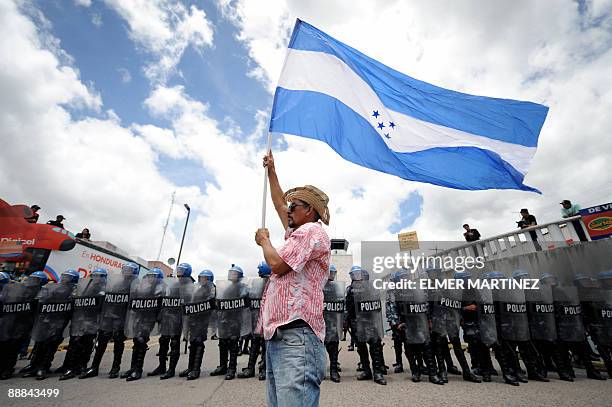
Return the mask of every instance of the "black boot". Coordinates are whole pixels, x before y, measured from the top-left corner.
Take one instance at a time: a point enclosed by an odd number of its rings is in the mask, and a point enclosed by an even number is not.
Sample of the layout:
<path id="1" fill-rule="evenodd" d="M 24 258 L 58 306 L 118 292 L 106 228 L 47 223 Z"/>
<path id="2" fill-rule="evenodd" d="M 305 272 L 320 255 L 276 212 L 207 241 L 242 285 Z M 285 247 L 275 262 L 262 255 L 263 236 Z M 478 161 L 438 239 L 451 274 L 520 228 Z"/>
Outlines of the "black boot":
<path id="1" fill-rule="evenodd" d="M 59 379 L 61 381 L 68 380 L 76 377 L 76 372 L 78 365 L 80 357 L 80 348 L 81 344 L 79 338 L 75 337 L 71 342 L 67 351 L 63 365 L 65 369 L 63 373 Z"/>
<path id="2" fill-rule="evenodd" d="M 112 379 L 117 378 L 119 375 L 124 347 L 124 340 L 118 340 L 116 337 L 114 342 L 113 357 L 113 362 L 111 368 L 109 372 L 108 377 Z"/>
<path id="3" fill-rule="evenodd" d="M 496 358 L 501 368 L 503 378 L 505 383 L 514 386 L 519 386 L 519 383 L 517 379 L 514 375 L 514 370 L 506 352 L 500 344 L 495 344 L 494 347 L 495 358 Z"/>
<path id="4" fill-rule="evenodd" d="M 191 341 L 190 344 L 189 349 L 188 368 L 184 370 L 179 373 L 179 377 L 187 377 L 189 373 L 193 368 L 196 350 L 196 348 L 198 345 L 197 341 Z"/>
<path id="5" fill-rule="evenodd" d="M 204 342 L 199 342 L 195 341 L 195 354 L 193 360 L 193 366 L 187 376 L 187 380 L 194 380 L 200 377 L 200 371 L 204 353 L 205 347 Z M 194 342 L 192 342 L 192 346 L 194 346 Z"/>
<path id="6" fill-rule="evenodd" d="M 127 382 L 138 380 L 141 378 L 143 371 L 143 367 L 147 349 L 146 341 L 139 344 L 139 346 L 133 349 L 133 368 L 130 374 L 126 379 Z"/>
<path id="7" fill-rule="evenodd" d="M 432 342 L 431 344 L 437 366 L 437 372 L 439 377 L 443 383 L 448 383 L 448 379 L 445 361 L 443 348 L 444 346 L 448 347 L 445 338 L 440 336 L 437 334 L 432 333 Z M 441 339 L 445 339 L 442 342 Z"/>
<path id="8" fill-rule="evenodd" d="M 160 380 L 165 380 L 171 378 L 175 376 L 175 370 L 179 360 L 179 356 L 180 355 L 176 354 L 170 356 L 168 370 L 167 368 L 166 372 L 160 375 Z"/>
<path id="9" fill-rule="evenodd" d="M 490 352 L 487 346 L 480 342 L 478 343 L 477 354 L 476 356 L 479 360 L 478 364 L 480 372 L 482 376 L 482 382 L 491 382 L 491 376 L 492 364 Z"/>
<path id="10" fill-rule="evenodd" d="M 167 371 L 159 377 L 162 381 L 175 376 L 175 370 L 179 360 L 180 356 L 180 347 L 181 343 L 180 339 L 180 335 L 178 336 L 172 336 L 170 339 L 169 365 Z"/>
<path id="11" fill-rule="evenodd" d="M 382 343 L 379 341 L 370 345 L 370 354 L 372 359 L 373 375 L 373 379 L 375 383 L 382 385 L 386 385 L 387 383 L 384 377 L 385 372 L 385 365 L 383 355 L 383 350 Z"/>
<path id="12" fill-rule="evenodd" d="M 537 358 L 538 356 L 534 348 L 531 343 L 527 342 L 522 342 L 518 344 L 519 350 L 526 367 L 528 375 L 528 380 L 532 380 L 542 382 L 549 382 L 549 380 L 541 374 L 538 368 Z"/>
<path id="13" fill-rule="evenodd" d="M 482 382 L 480 378 L 474 374 L 473 374 L 467 361 L 465 355 L 458 338 L 453 338 L 453 351 L 461 367 L 463 379 L 470 382 L 478 383 Z"/>
<path id="14" fill-rule="evenodd" d="M 235 378 L 237 365 L 238 347 L 238 340 L 230 340 L 228 345 L 229 356 L 228 367 L 227 372 L 225 376 L 225 380 L 232 380 Z"/>
<path id="15" fill-rule="evenodd" d="M 412 346 L 410 348 L 407 356 L 411 372 L 411 378 L 412 382 L 416 383 L 421 381 L 421 372 L 417 361 L 416 360 L 416 353 L 415 348 L 416 347 Z"/>
<path id="16" fill-rule="evenodd" d="M 98 335 L 98 343 L 94 355 L 91 366 L 83 373 L 79 377 L 79 379 L 89 378 L 98 376 L 99 365 L 106 350 L 108 341 L 111 335 L 101 331 Z M 108 339 L 105 338 L 108 336 Z"/>
<path id="17" fill-rule="evenodd" d="M 326 346 L 329 357 L 330 363 L 330 380 L 333 382 L 338 383 L 341 381 L 340 376 L 338 370 L 338 351 L 339 343 L 334 341 L 326 343 Z"/>
<path id="18" fill-rule="evenodd" d="M 135 363 L 137 355 L 137 349 L 136 351 L 137 343 L 134 339 L 133 344 L 131 359 L 130 369 L 127 370 L 121 373 L 119 377 L 122 379 L 125 379 L 129 377 L 134 370 L 135 368 Z"/>
<path id="19" fill-rule="evenodd" d="M 357 350 L 360 360 L 360 365 L 361 370 L 359 375 L 357 375 L 357 380 L 371 380 L 373 376 L 372 377 L 372 372 L 370 367 L 370 363 L 368 354 L 367 345 L 365 342 L 357 342 Z"/>
<path id="20" fill-rule="evenodd" d="M 394 364 L 393 365 L 394 369 L 394 373 L 401 373 L 405 370 L 403 370 L 402 347 L 403 346 L 402 341 L 397 338 L 400 334 L 400 333 L 401 332 L 398 331 L 394 332 L 395 336 L 393 341 L 393 345 L 394 349 L 396 363 Z"/>
<path id="21" fill-rule="evenodd" d="M 257 359 L 259 355 L 259 348 L 258 344 L 259 344 L 258 338 L 253 338 L 251 346 L 249 350 L 249 359 L 247 365 L 248 366 L 241 371 L 243 372 L 238 373 L 237 376 L 239 378 L 251 378 L 255 376 L 255 366 Z"/>
<path id="22" fill-rule="evenodd" d="M 430 343 L 423 344 L 422 358 L 427 368 L 428 373 L 429 381 L 434 384 L 443 385 L 444 383 L 442 379 L 436 374 L 436 367 L 435 360 L 432 347 Z"/>
<path id="23" fill-rule="evenodd" d="M 210 372 L 210 376 L 214 376 L 223 375 L 227 374 L 228 352 L 228 344 L 226 339 L 219 339 L 219 344 L 218 342 L 219 350 L 220 364 L 214 371 Z"/>
<path id="24" fill-rule="evenodd" d="M 157 376 L 166 373 L 166 367 L 167 357 L 169 349 L 170 337 L 163 335 L 159 339 L 159 354 L 158 352 L 159 363 L 157 367 L 151 372 L 147 373 L 147 376 Z"/>

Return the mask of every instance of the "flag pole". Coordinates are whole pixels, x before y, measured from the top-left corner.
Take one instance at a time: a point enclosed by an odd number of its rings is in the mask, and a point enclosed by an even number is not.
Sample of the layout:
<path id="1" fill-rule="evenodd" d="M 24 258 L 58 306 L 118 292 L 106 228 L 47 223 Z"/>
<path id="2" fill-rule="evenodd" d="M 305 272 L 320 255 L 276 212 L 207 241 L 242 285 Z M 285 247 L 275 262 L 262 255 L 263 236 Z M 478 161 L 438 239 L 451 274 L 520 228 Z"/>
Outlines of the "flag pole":
<path id="1" fill-rule="evenodd" d="M 266 208 L 267 198 L 268 176 L 268 169 L 267 165 L 264 169 L 263 193 L 262 206 L 261 228 L 265 228 Z M 268 139 L 267 143 L 266 154 L 268 154 L 271 150 L 271 142 L 272 134 L 270 131 L 268 134 Z"/>

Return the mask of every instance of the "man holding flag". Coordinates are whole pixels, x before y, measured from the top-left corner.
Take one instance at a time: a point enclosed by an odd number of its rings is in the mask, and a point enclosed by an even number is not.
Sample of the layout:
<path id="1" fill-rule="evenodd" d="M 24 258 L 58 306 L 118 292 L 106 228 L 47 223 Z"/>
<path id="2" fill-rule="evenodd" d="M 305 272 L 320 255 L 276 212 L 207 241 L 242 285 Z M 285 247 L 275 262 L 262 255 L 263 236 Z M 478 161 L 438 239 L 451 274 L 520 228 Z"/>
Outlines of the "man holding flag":
<path id="1" fill-rule="evenodd" d="M 266 360 L 267 398 L 269 406 L 315 406 L 319 404 L 320 386 L 326 371 L 326 350 L 323 344 L 325 336 L 325 325 L 323 313 L 323 287 L 328 280 L 331 251 L 330 240 L 321 223 L 329 224 L 328 196 L 319 189 L 310 185 L 294 188 L 283 194 L 276 175 L 272 151 L 263 160 L 268 172 L 272 200 L 285 230 L 285 243 L 277 250 L 271 245 L 268 229 L 259 229 L 255 237 L 256 243 L 262 247 L 265 260 L 273 271 L 263 298 L 256 332 L 262 332 L 266 341 Z"/>

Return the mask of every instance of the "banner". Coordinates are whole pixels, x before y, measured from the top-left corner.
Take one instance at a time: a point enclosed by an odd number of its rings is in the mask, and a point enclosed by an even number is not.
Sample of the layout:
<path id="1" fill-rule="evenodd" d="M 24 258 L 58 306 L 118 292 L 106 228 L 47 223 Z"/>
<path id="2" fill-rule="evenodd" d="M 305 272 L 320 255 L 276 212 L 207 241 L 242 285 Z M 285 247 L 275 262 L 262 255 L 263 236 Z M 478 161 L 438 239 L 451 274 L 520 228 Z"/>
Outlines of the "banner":
<path id="1" fill-rule="evenodd" d="M 582 220 L 592 240 L 596 240 L 606 238 L 612 236 L 612 202 L 591 207 L 580 210 L 580 215 L 582 216 Z"/>

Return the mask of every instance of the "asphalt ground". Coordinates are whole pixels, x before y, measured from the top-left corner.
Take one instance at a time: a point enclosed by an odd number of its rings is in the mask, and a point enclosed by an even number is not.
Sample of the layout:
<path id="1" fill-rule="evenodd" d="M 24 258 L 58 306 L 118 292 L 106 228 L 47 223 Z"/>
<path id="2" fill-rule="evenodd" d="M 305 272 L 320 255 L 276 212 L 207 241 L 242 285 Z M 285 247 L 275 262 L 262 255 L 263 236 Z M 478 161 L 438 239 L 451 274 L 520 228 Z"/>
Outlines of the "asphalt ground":
<path id="1" fill-rule="evenodd" d="M 550 374 L 551 381 L 547 383 L 532 382 L 515 387 L 504 384 L 500 377 L 494 377 L 492 383 L 465 383 L 460 376 L 449 375 L 449 383 L 443 386 L 431 384 L 426 381 L 419 383 L 412 383 L 408 370 L 400 374 L 389 373 L 386 377 L 388 382 L 387 386 L 378 385 L 371 381 L 356 381 L 357 353 L 345 351 L 349 342 L 341 342 L 340 362 L 343 370 L 340 385 L 325 379 L 321 389 L 321 406 L 495 406 L 612 406 L 612 380 L 598 381 L 587 379 L 584 370 L 576 369 L 577 377 L 575 383 L 561 382 L 554 373 Z M 107 375 L 112 362 L 111 343 L 103 360 L 99 376 L 92 379 L 59 381 L 57 375 L 53 374 L 43 381 L 16 376 L 12 379 L 0 382 L 0 406 L 76 406 L 80 407 L 113 406 L 117 407 L 138 406 L 148 407 L 157 406 L 265 406 L 265 383 L 254 378 L 226 381 L 221 377 L 210 377 L 208 373 L 218 365 L 218 349 L 216 341 L 207 341 L 202 374 L 199 380 L 189 381 L 176 377 L 162 381 L 157 377 L 144 377 L 140 380 L 128 383 L 121 379 L 108 379 Z M 9 389 L 59 389 L 59 397 L 44 397 L 8 398 Z M 150 341 L 145 364 L 145 373 L 153 370 L 157 364 L 157 341 L 155 337 Z M 391 366 L 395 358 L 390 339 L 386 339 L 385 354 L 386 364 Z M 126 346 L 121 369 L 127 369 L 130 363 L 131 347 Z M 66 353 L 61 351 L 56 354 L 53 367 L 59 367 Z M 185 368 L 187 363 L 187 355 L 181 354 L 177 372 Z M 248 356 L 244 355 L 238 358 L 238 370 L 246 366 Z M 26 365 L 27 360 L 19 360 L 17 370 Z"/>

